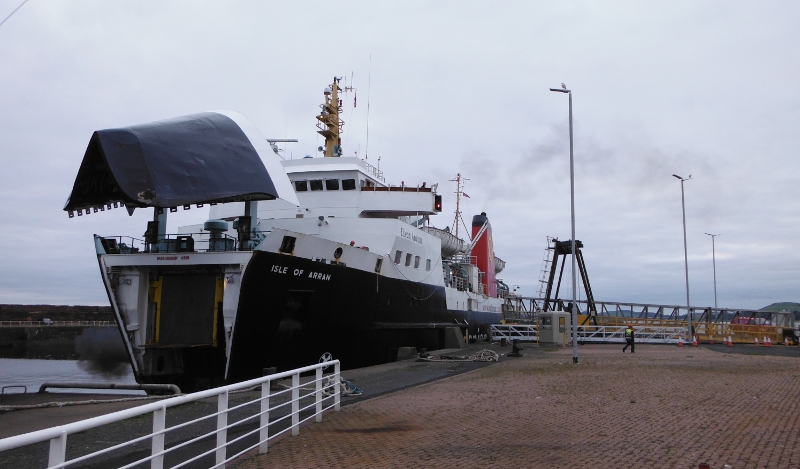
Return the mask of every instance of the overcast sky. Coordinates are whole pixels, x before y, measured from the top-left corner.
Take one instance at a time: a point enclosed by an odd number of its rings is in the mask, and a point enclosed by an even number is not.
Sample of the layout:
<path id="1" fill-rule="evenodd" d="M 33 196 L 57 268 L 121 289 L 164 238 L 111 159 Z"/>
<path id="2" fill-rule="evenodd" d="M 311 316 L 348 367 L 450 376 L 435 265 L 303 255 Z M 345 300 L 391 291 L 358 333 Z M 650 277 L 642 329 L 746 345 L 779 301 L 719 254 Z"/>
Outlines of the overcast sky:
<path id="1" fill-rule="evenodd" d="M 778 301 L 798 301 L 799 254 L 796 248 L 800 209 L 796 202 L 800 141 L 800 4 L 793 2 L 672 1 L 668 2 L 399 1 L 395 2 L 227 2 L 30 0 L 0 28 L 0 303 L 107 304 L 94 253 L 92 234 L 141 236 L 151 213 L 117 210 L 71 219 L 62 211 L 92 132 L 215 109 L 234 109 L 249 118 L 269 138 L 298 138 L 300 143 L 286 145 L 287 158 L 317 154 L 316 115 L 323 91 L 334 75 L 346 77 L 357 90 L 358 106 L 352 109 L 353 94 L 346 95 L 344 153 L 368 157 L 395 184 L 439 183 L 446 209 L 433 223 L 441 228 L 452 223 L 456 172 L 468 178 L 465 218 L 485 210 L 493 224 L 495 252 L 508 263 L 500 278 L 535 296 L 547 236 L 570 239 L 567 95 L 547 91 L 563 82 L 573 90 L 577 230 L 596 300 L 685 305 L 680 182 L 670 175 L 693 176 L 685 185 L 691 303 L 700 307 L 714 304 L 711 233 L 720 233 L 716 243 L 719 306 L 756 309 Z M 170 228 L 206 220 L 207 211 L 194 209 L 170 218 Z M 21 0 L 0 0 L 0 20 L 18 6 Z"/>

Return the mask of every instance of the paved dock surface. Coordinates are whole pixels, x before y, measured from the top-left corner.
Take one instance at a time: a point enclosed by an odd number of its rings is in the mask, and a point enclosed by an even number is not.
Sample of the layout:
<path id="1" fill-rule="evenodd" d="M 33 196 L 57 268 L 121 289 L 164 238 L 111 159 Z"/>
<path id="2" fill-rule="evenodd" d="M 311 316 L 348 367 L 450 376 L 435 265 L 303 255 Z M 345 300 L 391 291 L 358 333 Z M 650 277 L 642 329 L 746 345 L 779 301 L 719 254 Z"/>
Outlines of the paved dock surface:
<path id="1" fill-rule="evenodd" d="M 0 438 L 11 436 L 77 421 L 103 414 L 152 402 L 148 400 L 96 403 L 39 408 L 21 408 L 49 403 L 57 405 L 65 403 L 74 404 L 80 401 L 115 400 L 126 396 L 54 393 L 34 394 L 8 394 L 0 396 Z M 352 402 L 356 402 L 492 365 L 484 362 L 449 362 L 445 363 L 417 362 L 410 360 L 342 372 L 342 376 L 363 390 L 363 395 L 358 397 L 343 397 L 342 402 L 345 406 Z M 72 435 L 68 439 L 68 457 L 72 458 L 120 443 L 131 438 L 148 434 L 153 426 L 150 415 L 108 425 Z M 0 469 L 9 468 L 21 469 L 46 467 L 48 442 L 37 444 L 0 453 Z M 137 444 L 81 466 L 83 468 L 99 468 L 118 467 L 150 454 L 149 442 Z M 215 412 L 217 403 L 215 397 L 172 408 L 167 413 L 168 427 Z M 190 426 L 170 433 L 167 437 L 167 447 L 180 444 L 214 429 L 214 421 L 210 420 L 201 424 Z M 165 467 L 169 467 L 203 451 L 213 448 L 214 438 L 208 438 L 186 449 L 167 456 Z M 230 395 L 230 407 L 258 397 L 261 391 L 249 391 Z M 229 439 L 235 438 L 255 428 L 255 423 L 249 423 L 229 430 Z M 255 437 L 248 437 L 231 446 L 228 454 L 233 454 L 255 443 Z M 470 349 L 433 352 L 466 356 L 483 347 L 473 344 Z M 213 464 L 213 455 L 184 467 L 207 468 Z M 285 405 L 282 409 L 271 412 L 273 422 L 285 415 L 289 407 Z M 276 405 L 288 400 L 289 394 L 272 398 L 272 404 Z M 275 432 L 287 427 L 289 419 L 277 423 L 271 430 Z M 232 412 L 229 418 L 232 422 L 244 417 L 245 413 Z M 308 381 L 312 377 L 302 377 L 300 383 Z M 284 380 L 283 384 L 290 384 L 290 380 Z"/>
<path id="2" fill-rule="evenodd" d="M 621 353 L 621 345 L 581 345 L 579 365 L 572 365 L 572 349 L 527 346 L 523 358 L 506 360 L 445 379 L 350 403 L 338 413 L 326 413 L 323 422 L 304 425 L 298 437 L 285 436 L 271 445 L 269 455 L 250 453 L 229 466 L 239 469 L 268 468 L 371 468 L 422 467 L 507 468 L 511 467 L 554 468 L 697 468 L 702 461 L 717 469 L 728 463 L 735 468 L 800 468 L 800 347 L 774 347 L 770 350 L 748 346 L 682 347 L 638 344 L 635 354 Z"/>

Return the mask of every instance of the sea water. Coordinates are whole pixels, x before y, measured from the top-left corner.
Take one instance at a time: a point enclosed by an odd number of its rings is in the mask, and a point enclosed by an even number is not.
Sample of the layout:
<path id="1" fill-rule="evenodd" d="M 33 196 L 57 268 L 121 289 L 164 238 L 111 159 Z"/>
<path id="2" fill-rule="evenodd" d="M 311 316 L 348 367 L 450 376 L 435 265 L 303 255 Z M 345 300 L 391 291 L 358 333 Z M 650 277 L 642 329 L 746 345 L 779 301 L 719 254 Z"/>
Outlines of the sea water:
<path id="1" fill-rule="evenodd" d="M 46 382 L 63 382 L 136 384 L 130 365 L 121 366 L 115 369 L 113 373 L 107 373 L 93 372 L 91 366 L 87 366 L 87 363 L 76 360 L 11 359 L 0 359 L 0 388 L 11 386 L 25 386 L 28 392 L 37 392 L 42 384 Z M 141 394 L 141 391 L 107 390 L 98 391 L 79 389 L 52 389 L 48 388 L 48 392 L 70 392 L 114 394 Z M 22 392 L 22 388 L 6 388 L 5 393 Z"/>

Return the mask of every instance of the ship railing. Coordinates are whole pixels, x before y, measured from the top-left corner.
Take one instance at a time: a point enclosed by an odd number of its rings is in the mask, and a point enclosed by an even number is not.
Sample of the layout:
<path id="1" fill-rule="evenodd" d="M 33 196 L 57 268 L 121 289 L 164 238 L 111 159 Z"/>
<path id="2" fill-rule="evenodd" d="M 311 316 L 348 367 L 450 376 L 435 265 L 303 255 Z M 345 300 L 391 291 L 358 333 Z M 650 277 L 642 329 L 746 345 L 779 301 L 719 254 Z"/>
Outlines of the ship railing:
<path id="1" fill-rule="evenodd" d="M 385 183 L 385 179 L 382 171 L 362 159 L 363 163 L 364 163 L 368 173 L 370 174 L 383 183 Z"/>
<path id="2" fill-rule="evenodd" d="M 452 256 L 449 260 L 456 263 L 463 264 L 467 264 L 477 266 L 477 256 L 466 255 L 461 253 L 459 253 Z"/>
<path id="3" fill-rule="evenodd" d="M 74 327 L 97 326 L 103 326 L 103 327 L 116 325 L 115 321 L 94 321 L 90 320 L 62 321 L 29 321 L 25 320 L 15 321 L 6 320 L 4 321 L 0 321 L 0 327 L 39 327 L 43 326 L 52 327 Z"/>
<path id="4" fill-rule="evenodd" d="M 303 423 L 312 419 L 321 423 L 323 413 L 331 409 L 338 412 L 340 408 L 340 364 L 338 359 L 204 391 L 182 395 L 68 424 L 6 438 L 0 440 L 0 452 L 38 443 L 49 441 L 48 468 L 56 469 L 78 464 L 84 465 L 93 461 L 103 463 L 129 449 L 128 457 L 141 455 L 141 444 L 149 442 L 151 454 L 122 466 L 126 468 L 148 464 L 153 469 L 182 466 L 193 463 L 205 467 L 224 468 L 226 463 L 255 448 L 262 454 L 268 452 L 269 441 L 285 433 L 297 436 Z M 67 438 L 73 434 L 152 413 L 152 432 L 103 449 L 67 459 Z M 216 411 L 190 421 L 167 426 L 167 412 L 177 406 L 216 397 Z M 185 441 L 170 433 L 193 424 L 212 423 L 216 421 L 215 429 Z M 260 386 L 258 397 L 240 403 L 238 398 L 230 407 L 230 394 L 252 390 Z M 272 383 L 291 377 L 291 385 L 277 392 L 272 391 Z M 314 372 L 314 379 L 301 385 L 300 374 Z M 323 376 L 323 370 L 332 365 L 335 371 L 328 376 Z M 237 433 L 229 437 L 229 431 Z M 71 447 L 70 453 L 78 449 Z"/>
<path id="5" fill-rule="evenodd" d="M 156 243 L 128 236 L 105 236 L 101 238 L 103 246 L 108 254 L 160 253 L 222 252 L 239 251 L 239 239 L 223 233 L 212 238 L 208 232 L 202 233 L 188 233 L 164 234 Z M 261 232 L 257 231 L 255 235 L 262 238 L 268 231 Z"/>
<path id="6" fill-rule="evenodd" d="M 455 288 L 460 291 L 470 291 L 470 285 L 467 279 L 454 275 L 446 275 L 445 280 L 445 285 L 448 287 Z"/>

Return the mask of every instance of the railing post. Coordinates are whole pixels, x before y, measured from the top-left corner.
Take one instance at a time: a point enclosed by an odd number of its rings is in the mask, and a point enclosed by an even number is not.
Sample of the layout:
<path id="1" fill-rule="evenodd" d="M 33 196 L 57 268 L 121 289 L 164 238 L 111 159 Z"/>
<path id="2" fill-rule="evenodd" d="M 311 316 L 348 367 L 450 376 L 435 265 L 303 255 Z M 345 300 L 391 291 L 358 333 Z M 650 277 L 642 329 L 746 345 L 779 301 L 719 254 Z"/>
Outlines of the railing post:
<path id="1" fill-rule="evenodd" d="M 322 422 L 322 380 L 323 374 L 321 366 L 316 369 L 316 384 L 315 388 L 316 390 L 315 394 L 316 406 L 316 422 Z"/>
<path id="2" fill-rule="evenodd" d="M 334 410 L 339 413 L 340 409 L 340 400 L 341 396 L 340 389 L 340 362 L 335 363 L 334 376 L 334 389 L 335 387 L 334 394 L 334 399 L 335 405 Z"/>
<path id="3" fill-rule="evenodd" d="M 271 381 L 267 381 L 263 383 L 262 382 L 260 427 L 259 438 L 260 443 L 259 448 L 259 453 L 264 454 L 268 452 L 269 424 L 269 401 Z"/>
<path id="4" fill-rule="evenodd" d="M 62 431 L 60 436 L 50 440 L 50 449 L 49 453 L 48 468 L 62 463 L 65 461 L 66 453 L 66 445 L 67 435 L 66 431 Z"/>
<path id="5" fill-rule="evenodd" d="M 299 373 L 292 374 L 292 435 L 295 436 L 299 435 L 299 390 Z"/>
<path id="6" fill-rule="evenodd" d="M 158 432 L 162 432 L 165 428 L 166 407 L 161 407 L 161 408 L 153 412 L 153 435 L 151 440 L 152 446 L 151 455 L 155 456 L 151 460 L 151 469 L 163 469 L 163 454 L 156 456 L 155 455 L 164 451 L 164 443 L 165 437 L 164 433 L 155 434 Z"/>
<path id="7" fill-rule="evenodd" d="M 228 416 L 228 391 L 226 390 L 218 396 L 218 412 L 220 412 L 217 417 L 216 453 L 216 461 L 217 467 L 225 468 L 224 463 L 226 456 L 227 432 Z"/>

